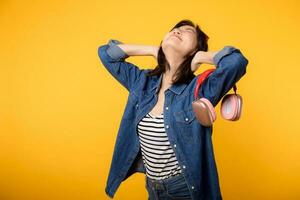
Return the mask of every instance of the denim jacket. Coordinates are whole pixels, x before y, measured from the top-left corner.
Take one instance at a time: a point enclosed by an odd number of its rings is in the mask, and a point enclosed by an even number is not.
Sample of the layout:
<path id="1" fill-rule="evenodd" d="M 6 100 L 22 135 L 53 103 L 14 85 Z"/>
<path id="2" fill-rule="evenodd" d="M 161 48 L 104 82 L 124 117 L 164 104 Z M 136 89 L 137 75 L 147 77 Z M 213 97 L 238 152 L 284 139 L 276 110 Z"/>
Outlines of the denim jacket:
<path id="1" fill-rule="evenodd" d="M 103 65 L 114 78 L 127 89 L 129 93 L 126 106 L 119 127 L 105 190 L 106 194 L 112 198 L 120 185 L 126 179 L 133 174 L 137 172 L 146 174 L 145 167 L 142 160 L 139 138 L 137 132 L 137 126 L 140 120 L 155 106 L 158 99 L 158 93 L 162 79 L 162 75 L 149 77 L 145 74 L 153 69 L 141 69 L 133 63 L 127 62 L 124 60 L 129 57 L 117 44 L 122 44 L 122 42 L 111 38 L 108 43 L 98 47 L 98 55 Z M 197 76 L 195 76 L 190 83 L 186 84 L 173 85 L 164 92 L 165 97 L 163 110 L 165 129 L 172 147 L 194 200 L 221 200 L 222 196 L 220 190 L 218 174 L 214 154 L 212 140 L 212 133 L 213 127 L 205 127 L 200 124 L 195 117 L 191 104 L 194 99 L 194 92 Z M 215 107 L 221 99 L 246 72 L 246 68 L 248 61 L 242 54 L 240 50 L 232 46 L 224 46 L 213 58 L 216 69 L 205 81 L 199 90 L 199 96 L 208 98 Z"/>

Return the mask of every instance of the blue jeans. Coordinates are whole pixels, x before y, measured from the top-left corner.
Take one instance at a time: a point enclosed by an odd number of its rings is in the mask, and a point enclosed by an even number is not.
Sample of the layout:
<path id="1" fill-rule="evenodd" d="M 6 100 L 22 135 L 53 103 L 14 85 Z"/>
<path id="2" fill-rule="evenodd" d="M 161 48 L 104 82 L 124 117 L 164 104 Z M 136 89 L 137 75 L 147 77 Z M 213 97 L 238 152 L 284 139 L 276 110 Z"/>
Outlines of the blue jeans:
<path id="1" fill-rule="evenodd" d="M 169 178 L 162 180 L 157 180 L 151 179 L 145 175 L 146 183 L 146 188 L 148 192 L 148 200 L 190 200 L 192 199 L 191 194 L 185 180 L 184 176 L 181 174 L 177 174 L 177 175 L 169 177 Z"/>

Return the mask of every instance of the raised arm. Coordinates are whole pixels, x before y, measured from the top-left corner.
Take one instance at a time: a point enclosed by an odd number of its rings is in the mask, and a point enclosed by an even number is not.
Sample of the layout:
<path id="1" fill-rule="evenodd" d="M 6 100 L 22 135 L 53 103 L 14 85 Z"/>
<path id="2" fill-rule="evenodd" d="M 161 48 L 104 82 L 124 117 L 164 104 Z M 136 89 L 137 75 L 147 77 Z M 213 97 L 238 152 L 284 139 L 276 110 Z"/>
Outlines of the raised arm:
<path id="1" fill-rule="evenodd" d="M 117 44 L 117 46 L 121 48 L 128 56 L 152 56 L 156 58 L 157 56 L 158 51 L 158 47 L 157 46 L 147 45 L 128 44 Z"/>
<path id="2" fill-rule="evenodd" d="M 237 82 L 246 74 L 246 68 L 248 64 L 248 59 L 243 55 L 239 49 L 232 46 L 224 46 L 220 51 L 212 52 L 206 52 L 208 53 L 203 52 L 195 55 L 196 57 L 193 63 L 192 68 L 196 66 L 196 65 L 201 63 L 205 63 L 212 64 L 216 66 L 216 70 L 209 75 L 207 79 L 203 83 L 199 91 L 199 96 L 209 99 L 215 107 L 222 98 L 234 85 Z"/>
<path id="3" fill-rule="evenodd" d="M 104 66 L 113 77 L 120 83 L 129 91 L 130 91 L 135 84 L 138 79 L 145 73 L 145 69 L 139 69 L 139 67 L 132 63 L 126 61 L 124 60 L 130 56 L 142 56 L 142 55 L 146 56 L 150 55 L 156 57 L 157 54 L 155 46 L 137 45 L 124 44 L 118 40 L 110 39 L 108 44 L 102 45 L 98 48 L 98 55 L 101 61 Z"/>

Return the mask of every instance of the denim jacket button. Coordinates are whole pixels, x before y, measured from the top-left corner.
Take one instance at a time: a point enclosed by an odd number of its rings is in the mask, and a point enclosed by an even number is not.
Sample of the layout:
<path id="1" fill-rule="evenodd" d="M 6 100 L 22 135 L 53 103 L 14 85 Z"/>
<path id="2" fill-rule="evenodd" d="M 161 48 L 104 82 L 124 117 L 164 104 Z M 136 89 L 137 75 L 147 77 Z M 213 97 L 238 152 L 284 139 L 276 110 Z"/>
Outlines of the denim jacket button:
<path id="1" fill-rule="evenodd" d="M 166 110 L 168 110 L 168 107 L 166 107 Z"/>
<path id="2" fill-rule="evenodd" d="M 174 144 L 174 148 L 176 148 L 176 144 Z"/>
<path id="3" fill-rule="evenodd" d="M 192 186 L 191 189 L 194 189 L 194 186 Z"/>
<path id="4" fill-rule="evenodd" d="M 169 125 L 166 125 L 167 130 L 169 127 Z"/>
<path id="5" fill-rule="evenodd" d="M 185 167 L 187 166 L 183 165 L 183 169 L 187 168 Z"/>
<path id="6" fill-rule="evenodd" d="M 185 121 L 188 121 L 188 118 L 185 118 Z"/>

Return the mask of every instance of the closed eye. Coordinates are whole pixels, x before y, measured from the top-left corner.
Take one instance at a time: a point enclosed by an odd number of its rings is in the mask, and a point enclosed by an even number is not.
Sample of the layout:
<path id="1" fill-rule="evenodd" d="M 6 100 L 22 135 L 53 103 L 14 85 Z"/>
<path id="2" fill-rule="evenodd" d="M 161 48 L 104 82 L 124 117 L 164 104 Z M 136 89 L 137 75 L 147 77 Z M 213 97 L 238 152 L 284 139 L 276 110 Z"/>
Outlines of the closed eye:
<path id="1" fill-rule="evenodd" d="M 193 32 L 195 31 L 189 28 L 187 30 L 191 32 Z"/>
<path id="2" fill-rule="evenodd" d="M 190 33 L 194 33 L 194 30 L 190 28 L 186 28 L 183 30 L 190 32 Z"/>

